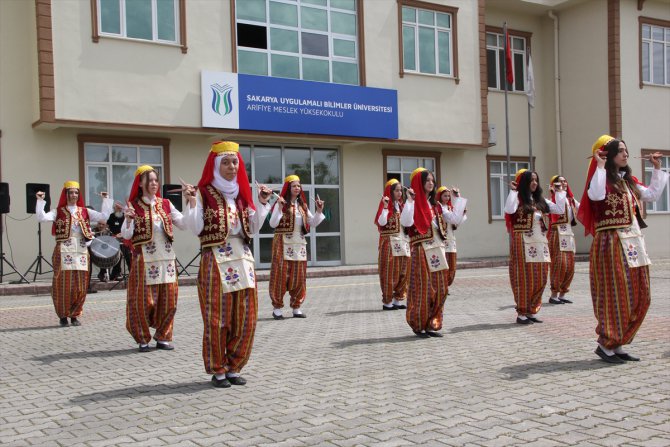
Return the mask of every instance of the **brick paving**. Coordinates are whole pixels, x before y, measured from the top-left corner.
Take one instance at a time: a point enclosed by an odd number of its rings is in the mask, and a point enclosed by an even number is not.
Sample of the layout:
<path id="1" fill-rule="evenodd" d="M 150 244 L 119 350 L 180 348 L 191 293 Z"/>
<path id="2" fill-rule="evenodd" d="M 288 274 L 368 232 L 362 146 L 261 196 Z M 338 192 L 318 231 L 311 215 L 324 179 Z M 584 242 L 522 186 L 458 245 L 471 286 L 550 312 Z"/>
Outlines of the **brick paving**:
<path id="1" fill-rule="evenodd" d="M 382 312 L 376 275 L 308 279 L 307 319 L 272 320 L 266 281 L 259 283 L 260 314 L 252 358 L 242 374 L 250 381 L 247 386 L 215 390 L 204 372 L 200 351 L 202 324 L 195 287 L 182 286 L 175 324 L 175 350 L 140 354 L 125 328 L 125 290 L 89 294 L 81 327 L 60 328 L 49 296 L 0 296 L 0 444 L 12 446 L 30 445 L 143 446 L 173 445 L 282 446 L 401 446 L 405 445 L 474 446 L 668 446 L 670 440 L 670 260 L 657 260 L 652 267 L 652 307 L 630 350 L 643 358 L 639 363 L 609 366 L 595 357 L 594 319 L 588 289 L 588 264 L 579 261 L 573 287 L 574 305 L 544 305 L 540 315 L 546 323 L 523 327 L 516 324 L 506 267 L 460 270 L 445 307 L 444 339 L 417 339 L 406 324 L 403 311 Z"/>

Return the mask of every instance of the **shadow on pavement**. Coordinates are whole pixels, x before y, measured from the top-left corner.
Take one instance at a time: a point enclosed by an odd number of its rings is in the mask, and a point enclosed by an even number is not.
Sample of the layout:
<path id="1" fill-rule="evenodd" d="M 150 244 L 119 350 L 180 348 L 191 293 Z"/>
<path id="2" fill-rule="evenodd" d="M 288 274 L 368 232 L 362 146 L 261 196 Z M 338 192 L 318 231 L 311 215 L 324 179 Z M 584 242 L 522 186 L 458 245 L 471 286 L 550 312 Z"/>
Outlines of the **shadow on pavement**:
<path id="1" fill-rule="evenodd" d="M 57 361 L 65 361 L 75 359 L 84 359 L 94 357 L 100 358 L 121 356 L 135 354 L 137 353 L 137 348 L 132 348 L 128 349 L 111 350 L 91 351 L 86 351 L 67 353 L 52 354 L 43 356 L 33 357 L 32 360 L 44 363 L 45 364 L 50 364 Z"/>
<path id="2" fill-rule="evenodd" d="M 210 382 L 201 380 L 198 381 L 168 384 L 156 384 L 125 388 L 80 395 L 70 399 L 70 403 L 78 405 L 84 405 L 87 403 L 92 403 L 120 398 L 129 398 L 153 396 L 161 396 L 177 394 L 186 394 L 201 391 L 208 389 L 213 389 Z"/>
<path id="3" fill-rule="evenodd" d="M 379 338 L 365 339 L 349 340 L 338 342 L 332 343 L 334 347 L 341 348 L 345 348 L 353 346 L 362 345 L 384 344 L 389 343 L 397 343 L 412 342 L 420 339 L 414 335 L 406 335 L 406 336 L 391 338 Z"/>
<path id="4" fill-rule="evenodd" d="M 616 365 L 606 363 L 598 359 L 591 359 L 587 360 L 579 360 L 563 362 L 557 361 L 548 361 L 525 364 L 521 364 L 502 368 L 498 371 L 507 375 L 506 380 L 518 380 L 527 379 L 530 375 L 537 374 L 546 374 L 567 372 L 596 370 L 616 366 Z"/>
<path id="5" fill-rule="evenodd" d="M 377 309 L 373 309 L 353 310 L 346 310 L 342 311 L 328 312 L 323 315 L 327 316 L 338 316 L 352 314 L 360 314 L 375 313 L 382 312 L 381 308 Z"/>
<path id="6" fill-rule="evenodd" d="M 497 309 L 499 310 L 502 310 L 513 309 L 517 306 L 513 304 L 511 305 L 501 306 Z"/>
<path id="7" fill-rule="evenodd" d="M 55 324 L 57 325 L 49 326 L 26 327 L 10 328 L 0 329 L 0 333 L 16 332 L 27 331 L 48 330 L 51 329 L 65 329 L 60 326 L 61 325 Z"/>
<path id="8" fill-rule="evenodd" d="M 486 324 L 478 324 L 467 326 L 461 326 L 452 328 L 448 331 L 451 333 L 455 333 L 475 331 L 483 331 L 501 329 L 509 329 L 521 327 L 514 322 L 510 323 Z"/>

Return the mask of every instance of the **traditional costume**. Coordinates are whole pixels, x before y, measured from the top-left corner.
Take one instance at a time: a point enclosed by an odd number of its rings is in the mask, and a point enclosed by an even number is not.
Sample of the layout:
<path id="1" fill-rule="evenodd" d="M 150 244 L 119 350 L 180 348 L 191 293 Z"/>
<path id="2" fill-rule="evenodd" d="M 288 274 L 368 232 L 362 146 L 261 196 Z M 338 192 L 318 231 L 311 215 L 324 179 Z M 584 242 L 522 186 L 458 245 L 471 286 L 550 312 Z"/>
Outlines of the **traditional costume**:
<path id="1" fill-rule="evenodd" d="M 385 185 L 384 196 L 389 198 L 388 206 L 384 207 L 384 200 L 380 200 L 374 222 L 379 232 L 378 257 L 378 268 L 382 297 L 382 310 L 406 309 L 405 301 L 409 277 L 410 257 L 410 246 L 407 231 L 400 223 L 400 214 L 404 206 L 404 201 L 394 201 L 394 190 L 399 181 L 391 178 Z"/>
<path id="2" fill-rule="evenodd" d="M 569 186 L 566 191 L 551 192 L 551 200 L 557 203 L 557 197 L 562 195 L 561 200 L 566 202 L 563 214 L 550 214 L 551 223 L 548 232 L 549 248 L 551 261 L 550 276 L 551 297 L 548 302 L 555 304 L 571 303 L 572 301 L 565 296 L 569 291 L 574 275 L 576 245 L 572 227 L 576 225 L 576 217 L 580 203 L 575 198 Z M 561 176 L 555 175 L 550 180 L 550 184 L 554 184 Z"/>
<path id="3" fill-rule="evenodd" d="M 281 310 L 284 306 L 283 299 L 288 290 L 290 297 L 290 306 L 293 310 L 293 317 L 304 318 L 305 316 L 300 309 L 306 297 L 307 235 L 310 231 L 310 227 L 316 227 L 326 218 L 320 211 L 313 215 L 308 208 L 302 188 L 300 192 L 301 204 L 297 199 L 289 204 L 291 183 L 301 181 L 297 175 L 290 175 L 285 178 L 280 196 L 289 199 L 283 207 L 276 202 L 273 206 L 270 221 L 270 226 L 275 229 L 272 247 L 272 255 L 269 290 L 273 308 L 273 318 L 278 319 L 284 319 Z"/>
<path id="4" fill-rule="evenodd" d="M 590 252 L 590 283 L 594 313 L 597 320 L 596 332 L 599 345 L 596 352 L 603 360 L 613 363 L 619 363 L 623 360 L 639 360 L 622 351 L 621 347 L 632 342 L 645 317 L 651 301 L 649 270 L 650 262 L 641 229 L 647 227 L 641 218 L 641 201 L 652 202 L 659 199 L 668 181 L 668 173 L 658 169 L 653 169 L 651 183 L 648 188 L 632 176 L 637 191 L 633 192 L 625 179 L 619 182 L 619 188 L 607 181 L 606 169 L 597 167 L 597 161 L 593 158 L 590 164 L 578 217 L 585 227 L 585 234 L 594 236 Z M 604 134 L 593 145 L 592 152 L 601 151 L 610 143 L 620 144 L 622 142 Z"/>
<path id="5" fill-rule="evenodd" d="M 455 278 L 457 267 L 457 247 L 456 243 L 455 232 L 459 225 L 467 220 L 466 210 L 464 210 L 461 221 L 458 223 L 452 223 L 447 226 L 447 234 L 445 242 L 445 250 L 449 267 L 448 285 L 451 286 Z M 445 205 L 440 201 L 441 194 L 448 190 L 446 186 L 441 186 L 437 189 L 436 196 L 436 201 L 441 207 L 453 212 L 454 209 L 451 196 Z"/>
<path id="6" fill-rule="evenodd" d="M 38 222 L 53 221 L 52 232 L 56 239 L 52 260 L 54 271 L 52 282 L 52 297 L 55 309 L 60 321 L 61 326 L 67 326 L 69 316 L 72 325 L 77 326 L 81 324 L 77 319 L 82 313 L 85 300 L 89 275 L 89 264 L 90 260 L 87 248 L 94 237 L 90 222 L 106 221 L 113 210 L 113 201 L 107 197 L 103 199 L 101 212 L 85 208 L 84 202 L 79 183 L 75 181 L 66 181 L 62 189 L 57 208 L 45 213 L 46 201 L 38 198 L 36 202 L 36 213 Z M 67 195 L 69 189 L 79 189 L 79 196 L 76 205 L 67 205 Z"/>
<path id="7" fill-rule="evenodd" d="M 252 236 L 259 230 L 269 211 L 269 204 L 254 206 L 244 162 L 239 152 L 239 144 L 232 142 L 215 142 L 211 147 L 198 187 L 195 209 L 189 206 L 188 216 L 190 229 L 200 238 L 202 254 L 198 277 L 198 293 L 204 326 L 203 341 L 203 359 L 206 372 L 212 375 L 212 384 L 217 387 L 228 387 L 232 384 L 241 385 L 247 382 L 238 374 L 248 361 L 252 348 L 257 319 L 257 288 L 254 258 L 249 246 Z M 239 165 L 236 179 L 230 181 L 223 178 L 219 168 L 225 157 L 235 157 Z"/>
<path id="8" fill-rule="evenodd" d="M 535 315 L 540 311 L 542 294 L 546 285 L 548 271 L 551 259 L 546 235 L 548 228 L 547 216 L 533 205 L 532 211 L 526 211 L 520 202 L 517 191 L 511 189 L 504 207 L 507 230 L 510 234 L 510 246 L 509 271 L 511 286 L 515 301 L 518 316 L 516 321 L 520 324 L 529 324 L 542 322 Z M 556 204 L 544 198 L 551 213 L 561 214 L 564 210 L 565 203 L 560 202 Z M 515 174 L 515 180 L 518 186 L 524 175 L 532 175 L 532 172 L 522 169 Z"/>
<path id="9" fill-rule="evenodd" d="M 150 351 L 149 344 L 152 337 L 150 328 L 155 328 L 154 338 L 157 342 L 156 349 L 172 350 L 173 325 L 178 299 L 178 285 L 175 253 L 172 244 L 174 237 L 173 226 L 182 229 L 186 228 L 183 216 L 168 199 L 161 198 L 158 192 L 155 197 L 148 196 L 145 190 L 140 197 L 140 187 L 141 179 L 145 173 L 154 171 L 153 167 L 146 165 L 137 168 L 128 202 L 135 212 L 135 220 L 124 222 L 121 231 L 122 237 L 132 243 L 132 258 L 127 290 L 126 328 L 138 344 L 141 352 Z"/>
<path id="10" fill-rule="evenodd" d="M 446 258 L 445 247 L 447 232 L 447 224 L 460 223 L 467 200 L 460 197 L 453 200 L 454 211 L 444 210 L 436 204 L 430 203 L 424 189 L 423 173 L 425 168 L 417 168 L 410 176 L 410 182 L 415 194 L 415 200 L 406 203 L 401 213 L 400 224 L 409 228 L 411 251 L 411 261 L 406 320 L 416 335 L 422 338 L 430 336 L 443 336 L 438 332 L 442 327 L 443 309 L 448 291 L 448 266 Z"/>

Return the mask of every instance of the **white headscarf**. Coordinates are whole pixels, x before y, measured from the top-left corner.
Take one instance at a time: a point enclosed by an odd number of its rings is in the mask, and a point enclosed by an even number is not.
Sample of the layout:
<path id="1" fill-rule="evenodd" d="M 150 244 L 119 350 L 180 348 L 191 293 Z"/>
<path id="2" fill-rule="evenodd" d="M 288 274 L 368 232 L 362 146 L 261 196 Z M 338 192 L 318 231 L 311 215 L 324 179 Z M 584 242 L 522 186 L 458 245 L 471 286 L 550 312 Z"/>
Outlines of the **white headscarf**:
<path id="1" fill-rule="evenodd" d="M 213 174 L 214 178 L 211 184 L 229 200 L 233 201 L 237 198 L 239 191 L 239 186 L 237 182 L 237 176 L 233 181 L 229 181 L 222 177 L 220 173 L 220 167 L 223 157 L 232 155 L 224 153 L 216 157 L 214 161 L 214 170 Z M 233 156 L 237 158 L 234 154 Z"/>

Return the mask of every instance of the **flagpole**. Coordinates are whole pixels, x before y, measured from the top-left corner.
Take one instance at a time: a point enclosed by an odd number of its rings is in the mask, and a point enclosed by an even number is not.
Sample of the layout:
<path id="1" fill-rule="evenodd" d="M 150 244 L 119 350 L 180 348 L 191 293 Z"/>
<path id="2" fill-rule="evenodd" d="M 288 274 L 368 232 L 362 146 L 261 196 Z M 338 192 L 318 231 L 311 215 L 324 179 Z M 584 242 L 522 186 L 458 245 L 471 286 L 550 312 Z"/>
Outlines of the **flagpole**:
<path id="1" fill-rule="evenodd" d="M 506 146 L 507 174 L 507 186 L 511 181 L 511 167 L 510 144 L 509 128 L 508 109 L 508 99 L 507 76 L 507 65 L 508 43 L 507 25 L 505 21 L 503 25 L 504 43 L 504 47 L 505 57 L 503 57 L 503 75 L 505 111 L 505 124 Z"/>
<path id="2" fill-rule="evenodd" d="M 533 155 L 532 148 L 532 136 L 531 113 L 531 109 L 534 108 L 534 98 L 535 92 L 534 81 L 534 77 L 531 54 L 529 54 L 526 68 L 527 76 L 526 82 L 527 84 L 526 88 L 526 92 L 528 103 L 528 130 L 529 152 L 529 164 L 531 171 L 534 171 Z"/>
<path id="3" fill-rule="evenodd" d="M 529 161 L 530 171 L 534 171 L 533 157 L 532 152 L 532 145 L 531 124 L 531 108 L 529 103 L 527 107 L 528 109 L 528 128 L 529 150 Z"/>

